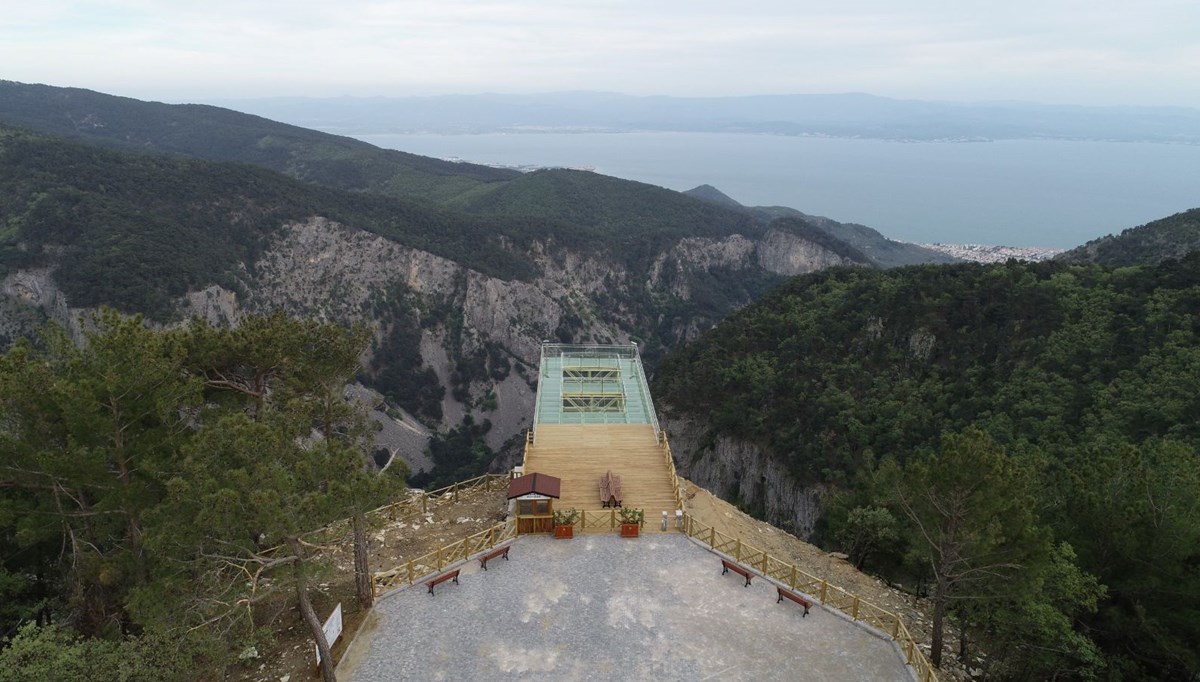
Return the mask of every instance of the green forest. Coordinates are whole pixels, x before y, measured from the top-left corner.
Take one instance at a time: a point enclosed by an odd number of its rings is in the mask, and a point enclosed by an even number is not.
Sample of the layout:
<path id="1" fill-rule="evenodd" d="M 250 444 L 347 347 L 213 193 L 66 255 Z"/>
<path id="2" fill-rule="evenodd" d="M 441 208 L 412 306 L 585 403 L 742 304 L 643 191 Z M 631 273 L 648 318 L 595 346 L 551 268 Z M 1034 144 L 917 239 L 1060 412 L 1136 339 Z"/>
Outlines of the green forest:
<path id="1" fill-rule="evenodd" d="M 1123 268 L 1011 261 L 1000 265 L 919 266 L 892 270 L 836 269 L 792 280 L 667 359 L 654 381 L 660 408 L 707 422 L 710 440 L 728 436 L 752 442 L 787 467 L 796 481 L 824 489 L 824 512 L 815 540 L 828 549 L 846 551 L 857 565 L 932 597 L 945 623 L 989 654 L 989 674 L 1009 679 L 1195 679 L 1200 663 L 1200 397 L 1200 253 L 1161 265 Z"/>
<path id="2" fill-rule="evenodd" d="M 196 320 L 170 331 L 149 330 L 139 317 L 127 318 L 108 310 L 97 315 L 83 347 L 51 328 L 37 344 L 22 341 L 0 358 L 0 635 L 0 681 L 119 680 L 126 682 L 215 679 L 244 652 L 269 646 L 270 629 L 255 617 L 256 607 L 273 601 L 295 603 L 327 662 L 332 661 L 308 592 L 327 570 L 317 548 L 326 523 L 351 518 L 355 532 L 356 594 L 365 607 L 372 598 L 366 563 L 365 513 L 403 490 L 407 468 L 398 465 L 379 475 L 368 461 L 370 431 L 360 407 L 344 396 L 368 337 L 364 330 L 273 316 L 246 319 L 237 329 L 218 329 Z"/>

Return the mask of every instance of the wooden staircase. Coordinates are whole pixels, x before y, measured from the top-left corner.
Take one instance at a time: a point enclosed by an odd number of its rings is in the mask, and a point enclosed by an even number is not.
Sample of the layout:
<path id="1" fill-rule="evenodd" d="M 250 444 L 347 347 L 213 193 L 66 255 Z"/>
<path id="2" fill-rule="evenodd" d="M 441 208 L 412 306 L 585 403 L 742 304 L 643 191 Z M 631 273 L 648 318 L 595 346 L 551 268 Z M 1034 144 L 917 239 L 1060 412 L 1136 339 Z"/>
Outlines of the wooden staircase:
<path id="1" fill-rule="evenodd" d="M 542 424 L 537 426 L 536 443 L 527 449 L 525 459 L 525 473 L 545 473 L 562 479 L 561 496 L 554 509 L 601 510 L 601 504 L 597 482 L 598 478 L 610 470 L 622 478 L 623 506 L 644 509 L 646 516 L 646 530 L 658 529 L 662 511 L 667 510 L 673 528 L 676 504 L 664 450 L 658 444 L 653 427 L 648 424 Z"/>

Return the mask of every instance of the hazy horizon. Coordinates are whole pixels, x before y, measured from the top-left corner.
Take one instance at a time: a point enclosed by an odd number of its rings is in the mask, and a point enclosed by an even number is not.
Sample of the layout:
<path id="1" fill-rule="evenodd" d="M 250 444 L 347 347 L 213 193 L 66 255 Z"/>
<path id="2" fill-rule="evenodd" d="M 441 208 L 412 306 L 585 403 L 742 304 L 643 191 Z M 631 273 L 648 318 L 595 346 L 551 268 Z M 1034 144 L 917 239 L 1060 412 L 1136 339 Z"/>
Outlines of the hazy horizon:
<path id="1" fill-rule="evenodd" d="M 851 0 L 836 6 L 803 0 L 765 0 L 733 6 L 714 0 L 644 4 L 623 0 L 578 0 L 553 4 L 531 0 L 448 0 L 440 3 L 351 1 L 335 4 L 305 0 L 255 2 L 158 3 L 147 0 L 50 0 L 9 6 L 0 33 L 3 78 L 172 102 L 262 97 L 413 96 L 470 93 L 620 92 L 635 95 L 704 96 L 864 92 L 897 99 L 954 102 L 1020 102 L 1098 106 L 1180 106 L 1200 109 L 1200 47 L 1192 36 L 1200 21 L 1200 4 L 1183 0 L 1149 0 L 1139 3 L 1016 0 L 1000 5 L 979 0 L 948 4 L 926 0 L 901 5 L 883 0 Z"/>

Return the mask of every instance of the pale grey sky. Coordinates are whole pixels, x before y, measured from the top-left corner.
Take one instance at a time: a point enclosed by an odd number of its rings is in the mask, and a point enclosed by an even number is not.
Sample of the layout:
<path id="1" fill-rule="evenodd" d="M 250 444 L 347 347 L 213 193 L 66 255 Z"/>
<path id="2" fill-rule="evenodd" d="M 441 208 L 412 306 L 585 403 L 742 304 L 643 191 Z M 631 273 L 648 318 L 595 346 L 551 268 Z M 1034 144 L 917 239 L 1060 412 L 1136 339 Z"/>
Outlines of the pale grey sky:
<path id="1" fill-rule="evenodd" d="M 750 0 L 717 2 L 710 0 L 126 0 L 0 0 L 0 79 L 88 88 L 146 99 L 181 101 L 280 95 L 334 96 L 598 90 L 640 94 L 695 95 L 860 92 L 903 98 L 957 100 L 1023 100 L 1053 103 L 1180 105 L 1200 108 L 1200 0 Z"/>

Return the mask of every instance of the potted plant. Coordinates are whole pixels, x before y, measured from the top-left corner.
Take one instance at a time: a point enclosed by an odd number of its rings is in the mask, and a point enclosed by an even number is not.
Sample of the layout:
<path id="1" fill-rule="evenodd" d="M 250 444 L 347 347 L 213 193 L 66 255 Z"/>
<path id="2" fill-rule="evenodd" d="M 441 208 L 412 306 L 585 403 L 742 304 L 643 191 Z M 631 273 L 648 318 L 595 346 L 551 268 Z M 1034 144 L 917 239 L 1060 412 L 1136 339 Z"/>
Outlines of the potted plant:
<path id="1" fill-rule="evenodd" d="M 618 512 L 621 525 L 621 537 L 638 537 L 641 524 L 644 518 L 644 510 L 627 508 L 622 507 Z"/>
<path id="2" fill-rule="evenodd" d="M 573 538 L 574 523 L 579 519 L 579 513 L 574 507 L 567 511 L 553 511 L 554 537 L 557 538 L 568 539 Z"/>

